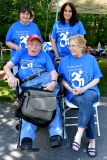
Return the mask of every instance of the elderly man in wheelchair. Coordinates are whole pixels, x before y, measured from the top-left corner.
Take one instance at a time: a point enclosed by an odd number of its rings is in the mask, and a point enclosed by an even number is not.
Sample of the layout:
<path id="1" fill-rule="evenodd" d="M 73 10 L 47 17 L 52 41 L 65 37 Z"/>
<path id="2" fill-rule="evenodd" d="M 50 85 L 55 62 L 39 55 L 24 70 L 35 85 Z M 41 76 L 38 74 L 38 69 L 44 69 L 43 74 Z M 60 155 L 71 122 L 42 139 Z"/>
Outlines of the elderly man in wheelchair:
<path id="1" fill-rule="evenodd" d="M 36 35 L 30 35 L 27 40 L 27 45 L 26 43 L 27 48 L 24 49 L 20 49 L 15 55 L 15 56 L 11 58 L 9 62 L 4 66 L 4 70 L 6 73 L 8 77 L 8 85 L 13 88 L 20 85 L 22 90 L 23 92 L 23 88 L 27 88 L 31 87 L 35 89 L 38 88 L 42 89 L 41 88 L 45 91 L 52 91 L 55 93 L 56 97 L 59 91 L 59 87 L 57 81 L 58 75 L 54 68 L 54 67 L 50 58 L 47 53 L 46 53 L 42 50 L 42 46 L 40 37 Z M 60 108 L 57 102 L 56 103 L 56 113 L 54 118 L 49 125 L 48 128 L 50 135 L 50 143 L 51 147 L 57 147 L 61 145 L 62 139 L 62 134 L 63 130 L 62 125 L 62 120 L 61 115 Z M 22 119 L 22 122 L 20 136 L 20 140 L 21 150 L 24 151 L 28 151 L 32 150 L 32 146 L 36 136 L 35 131 L 36 133 L 37 126 L 33 124 Z M 13 65 L 17 65 L 19 66 L 18 77 L 20 78 L 17 78 L 12 74 L 11 69 L 15 66 Z M 22 83 L 20 84 L 20 79 Z"/>

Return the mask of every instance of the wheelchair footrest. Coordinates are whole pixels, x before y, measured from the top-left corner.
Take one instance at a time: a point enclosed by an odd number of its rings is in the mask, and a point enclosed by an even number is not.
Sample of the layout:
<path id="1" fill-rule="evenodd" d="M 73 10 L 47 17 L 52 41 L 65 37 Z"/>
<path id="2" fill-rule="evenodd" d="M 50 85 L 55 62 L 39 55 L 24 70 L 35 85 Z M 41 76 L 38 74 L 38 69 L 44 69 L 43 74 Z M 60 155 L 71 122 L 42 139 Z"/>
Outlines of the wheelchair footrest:
<path id="1" fill-rule="evenodd" d="M 35 152 L 39 152 L 41 150 L 38 148 L 32 148 L 31 151 L 26 152 L 28 151 L 24 152 L 24 153 Z M 17 146 L 17 149 L 22 152 L 24 151 L 21 150 L 21 146 Z"/>

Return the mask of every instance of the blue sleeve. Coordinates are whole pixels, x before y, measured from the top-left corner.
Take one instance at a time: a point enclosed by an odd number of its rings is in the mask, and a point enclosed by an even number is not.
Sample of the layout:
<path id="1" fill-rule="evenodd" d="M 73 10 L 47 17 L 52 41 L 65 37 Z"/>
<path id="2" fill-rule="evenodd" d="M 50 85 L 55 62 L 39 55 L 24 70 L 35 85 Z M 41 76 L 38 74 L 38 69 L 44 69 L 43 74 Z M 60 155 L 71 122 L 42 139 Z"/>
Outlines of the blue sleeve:
<path id="1" fill-rule="evenodd" d="M 56 40 L 57 38 L 57 33 L 56 35 L 57 31 L 57 26 L 56 28 L 57 23 L 58 22 L 56 22 L 53 27 L 52 31 L 51 38 Z"/>
<path id="2" fill-rule="evenodd" d="M 50 72 L 54 70 L 55 70 L 55 68 L 49 55 L 45 52 L 46 56 L 46 70 L 48 70 Z"/>
<path id="3" fill-rule="evenodd" d="M 12 37 L 13 33 L 12 35 L 13 26 L 13 24 L 9 29 L 7 33 L 5 42 L 9 42 L 13 41 L 13 35 Z"/>
<path id="4" fill-rule="evenodd" d="M 19 64 L 20 58 L 20 54 L 22 50 L 23 49 L 19 50 L 18 50 L 14 56 L 10 59 L 11 63 L 12 61 L 15 66 Z"/>
<path id="5" fill-rule="evenodd" d="M 93 76 L 94 80 L 96 78 L 102 78 L 103 76 L 100 69 L 97 61 L 95 57 L 93 57 L 93 61 L 94 73 L 93 74 L 94 78 Z"/>
<path id="6" fill-rule="evenodd" d="M 87 33 L 86 32 L 83 25 L 81 21 L 79 21 L 79 34 L 83 35 Z"/>

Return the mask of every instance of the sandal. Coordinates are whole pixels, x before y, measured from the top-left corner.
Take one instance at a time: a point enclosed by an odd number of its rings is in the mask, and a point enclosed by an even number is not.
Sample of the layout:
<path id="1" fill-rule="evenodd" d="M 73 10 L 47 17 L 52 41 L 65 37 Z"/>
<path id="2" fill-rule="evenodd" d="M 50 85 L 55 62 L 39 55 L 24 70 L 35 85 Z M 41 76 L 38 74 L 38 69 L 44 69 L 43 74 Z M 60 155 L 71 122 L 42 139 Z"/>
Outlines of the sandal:
<path id="1" fill-rule="evenodd" d="M 78 152 L 80 148 L 80 144 L 76 142 L 73 142 L 72 145 L 72 149 L 77 152 Z M 78 149 L 74 149 L 73 147 L 77 148 Z"/>
<path id="2" fill-rule="evenodd" d="M 96 149 L 94 148 L 89 148 L 88 147 L 87 152 L 90 157 L 96 157 Z M 93 153 L 95 154 L 90 154 Z"/>

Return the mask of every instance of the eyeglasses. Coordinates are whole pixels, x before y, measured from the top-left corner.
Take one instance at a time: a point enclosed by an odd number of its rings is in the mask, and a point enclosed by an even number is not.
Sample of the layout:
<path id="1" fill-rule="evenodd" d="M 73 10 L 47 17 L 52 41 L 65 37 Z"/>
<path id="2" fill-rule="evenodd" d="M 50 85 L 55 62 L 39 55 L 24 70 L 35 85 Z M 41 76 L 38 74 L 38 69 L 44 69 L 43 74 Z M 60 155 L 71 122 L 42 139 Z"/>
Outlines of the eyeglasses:
<path id="1" fill-rule="evenodd" d="M 80 45 L 69 45 L 69 48 L 75 48 Z"/>
<path id="2" fill-rule="evenodd" d="M 37 47 L 41 46 L 41 43 L 34 43 L 28 42 L 28 43 L 32 48 L 33 46 Z"/>

